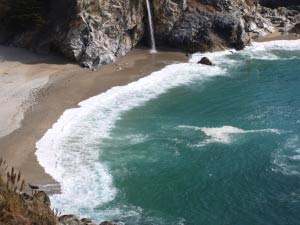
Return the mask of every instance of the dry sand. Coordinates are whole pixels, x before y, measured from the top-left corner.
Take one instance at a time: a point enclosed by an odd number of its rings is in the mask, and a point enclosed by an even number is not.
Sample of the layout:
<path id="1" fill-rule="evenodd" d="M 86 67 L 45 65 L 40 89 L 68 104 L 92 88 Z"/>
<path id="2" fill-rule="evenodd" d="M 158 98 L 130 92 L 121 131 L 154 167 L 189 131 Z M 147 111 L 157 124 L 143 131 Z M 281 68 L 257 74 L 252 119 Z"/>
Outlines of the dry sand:
<path id="1" fill-rule="evenodd" d="M 0 151 L 0 156 L 7 160 L 8 164 L 13 166 L 17 169 L 22 171 L 24 177 L 30 183 L 45 185 L 48 184 L 55 184 L 55 181 L 48 175 L 44 171 L 37 161 L 35 154 L 35 144 L 43 135 L 58 119 L 66 109 L 76 107 L 78 103 L 92 96 L 98 95 L 114 86 L 121 85 L 125 85 L 153 72 L 169 64 L 180 61 L 188 61 L 184 53 L 168 51 L 162 51 L 157 54 L 150 54 L 148 50 L 138 49 L 132 51 L 124 57 L 120 57 L 115 63 L 103 66 L 95 72 L 83 69 L 76 65 L 71 63 L 64 59 L 56 56 L 42 55 L 37 55 L 26 50 L 9 47 L 0 46 Z"/>

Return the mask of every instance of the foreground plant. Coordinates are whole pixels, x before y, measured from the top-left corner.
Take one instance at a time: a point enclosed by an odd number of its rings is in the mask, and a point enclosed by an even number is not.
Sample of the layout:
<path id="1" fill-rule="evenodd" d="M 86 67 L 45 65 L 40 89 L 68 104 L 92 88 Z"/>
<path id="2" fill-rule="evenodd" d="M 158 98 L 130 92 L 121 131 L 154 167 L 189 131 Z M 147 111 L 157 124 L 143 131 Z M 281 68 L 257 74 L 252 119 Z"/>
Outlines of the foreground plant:
<path id="1" fill-rule="evenodd" d="M 4 224 L 7 225 L 53 225 L 57 224 L 57 212 L 54 212 L 50 207 L 50 202 L 49 198 L 45 192 L 41 191 L 36 191 L 32 190 L 32 194 L 30 195 L 24 192 L 23 191 L 25 187 L 25 182 L 22 178 L 21 173 L 14 170 L 14 168 L 9 169 L 4 160 L 0 158 L 0 225 Z"/>

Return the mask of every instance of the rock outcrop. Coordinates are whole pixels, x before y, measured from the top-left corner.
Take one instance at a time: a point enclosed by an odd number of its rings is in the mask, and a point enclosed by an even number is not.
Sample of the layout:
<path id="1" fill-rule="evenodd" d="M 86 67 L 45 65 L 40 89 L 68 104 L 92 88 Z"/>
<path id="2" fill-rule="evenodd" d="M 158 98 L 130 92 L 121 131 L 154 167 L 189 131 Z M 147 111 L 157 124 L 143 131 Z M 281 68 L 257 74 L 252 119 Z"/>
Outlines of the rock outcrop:
<path id="1" fill-rule="evenodd" d="M 17 11 L 20 15 L 13 16 L 10 14 L 16 14 L 15 9 L 22 5 L 17 3 L 24 0 L 16 0 L 15 4 L 9 0 L 0 0 L 0 12 L 3 11 L 0 15 L 0 42 L 12 44 L 17 46 L 30 48 L 39 51 L 53 49 L 57 50 L 67 57 L 79 62 L 82 66 L 91 68 L 112 62 L 115 58 L 126 53 L 134 47 L 142 39 L 144 32 L 144 24 L 143 20 L 144 14 L 144 6 L 143 1 L 137 0 L 62 0 L 39 1 L 46 3 L 42 5 L 37 5 L 36 0 L 31 0 L 26 2 L 28 10 L 21 9 Z M 12 26 L 18 27 L 21 21 L 11 19 L 10 23 L 5 22 L 8 18 L 23 17 L 28 17 L 28 15 L 32 17 L 25 27 L 12 31 Z M 42 21 L 44 25 L 37 27 L 34 21 L 38 19 Z M 37 18 L 33 16 L 41 12 L 45 12 Z M 33 11 L 37 6 L 41 7 L 38 12 Z"/>
<path id="2" fill-rule="evenodd" d="M 55 50 L 86 67 L 91 68 L 112 62 L 117 57 L 125 54 L 143 40 L 147 39 L 148 33 L 145 1 L 141 0 L 17 0 L 0 0 L 0 43 L 8 44 L 32 49 L 36 51 L 48 51 Z M 286 1 L 280 0 L 202 0 L 151 0 L 154 17 L 155 36 L 159 45 L 171 46 L 191 52 L 221 50 L 227 48 L 243 49 L 249 43 L 253 34 L 261 36 L 273 31 L 273 24 L 281 24 L 283 28 L 287 26 L 286 22 L 295 24 L 300 22 L 299 10 L 282 8 L 274 9 L 255 6 L 259 1 L 263 4 L 289 5 L 299 0 L 290 0 Z"/>
<path id="3" fill-rule="evenodd" d="M 200 0 L 153 0 L 155 20 L 155 34 L 160 43 L 167 44 L 173 46 L 180 47 L 191 52 L 200 51 L 204 51 L 219 50 L 230 47 L 231 48 L 241 49 L 249 43 L 250 39 L 245 30 L 245 22 L 243 18 L 244 15 L 252 12 L 254 6 L 251 0 L 248 5 L 246 1 L 237 0 L 231 1 L 224 1 L 218 0 L 214 1 Z"/>
<path id="4" fill-rule="evenodd" d="M 200 61 L 197 63 L 200 64 L 212 66 L 213 64 L 210 59 L 206 57 L 202 57 Z"/>
<path id="5" fill-rule="evenodd" d="M 77 9 L 76 17 L 67 24 L 67 32 L 60 34 L 55 38 L 56 44 L 63 54 L 77 61 L 81 62 L 82 65 L 90 68 L 96 66 L 112 62 L 115 58 L 126 53 L 134 47 L 139 42 L 143 35 L 143 5 L 141 1 L 137 0 L 102 0 L 98 1 L 92 0 L 81 1 L 77 0 Z M 63 31 L 63 26 L 57 28 L 58 31 Z"/>
<path id="6" fill-rule="evenodd" d="M 90 220 L 88 219 L 83 218 L 85 219 L 80 219 L 77 217 L 73 215 L 63 215 L 58 218 L 58 222 L 57 225 L 97 225 Z"/>

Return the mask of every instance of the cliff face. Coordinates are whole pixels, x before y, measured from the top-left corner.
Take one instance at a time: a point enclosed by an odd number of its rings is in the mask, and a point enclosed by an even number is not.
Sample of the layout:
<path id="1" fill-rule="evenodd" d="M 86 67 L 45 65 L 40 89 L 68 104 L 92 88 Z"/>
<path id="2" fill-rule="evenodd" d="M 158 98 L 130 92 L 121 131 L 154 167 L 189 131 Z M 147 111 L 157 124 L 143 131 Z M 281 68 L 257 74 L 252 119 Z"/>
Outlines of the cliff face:
<path id="1" fill-rule="evenodd" d="M 91 68 L 111 62 L 117 57 L 126 53 L 140 42 L 147 33 L 147 20 L 144 0 L 25 0 L 0 0 L 0 43 L 11 44 L 22 47 L 30 48 L 39 51 L 48 51 L 53 49 L 78 62 L 83 66 Z M 154 17 L 155 34 L 158 44 L 171 46 L 192 52 L 198 51 L 219 50 L 226 48 L 232 48 L 241 49 L 249 43 L 251 32 L 262 33 L 270 30 L 268 22 L 258 14 L 254 3 L 258 0 L 151 0 Z M 287 2 L 279 0 L 259 0 L 265 2 Z M 287 0 L 292 3 L 299 0 Z"/>
<path id="2" fill-rule="evenodd" d="M 138 0 L 96 0 L 77 0 L 77 4 L 75 15 L 67 24 L 63 24 L 55 29 L 57 30 L 55 41 L 57 46 L 63 54 L 80 62 L 83 66 L 91 67 L 109 63 L 117 57 L 126 53 L 137 44 L 143 35 L 143 4 Z"/>
<path id="3" fill-rule="evenodd" d="M 111 62 L 117 57 L 124 54 L 134 47 L 141 39 L 144 33 L 144 25 L 143 21 L 144 13 L 144 6 L 143 1 L 137 0 L 45 0 L 41 1 L 37 0 L 17 0 L 13 3 L 9 0 L 0 0 L 0 6 L 7 6 L 0 8 L 0 42 L 17 46 L 29 48 L 39 51 L 53 49 L 57 50 L 69 58 L 79 62 L 83 66 L 91 68 Z M 19 29 L 18 24 L 22 23 L 22 20 L 15 20 L 9 18 L 28 18 L 28 16 L 35 15 L 43 10 L 43 14 L 39 15 L 38 19 L 43 21 L 43 26 L 36 26 L 34 17 L 28 22 L 24 28 Z M 34 11 L 37 6 L 35 1 L 42 2 L 44 10 L 39 9 Z M 22 9 L 22 1 L 29 10 Z M 12 31 L 12 27 L 18 27 Z M 9 20 L 10 22 L 4 22 Z"/>
<path id="4" fill-rule="evenodd" d="M 212 0 L 153 0 L 154 7 L 156 35 L 160 43 L 165 43 L 174 46 L 179 46 L 184 49 L 192 52 L 196 51 L 219 50 L 229 47 L 239 49 L 241 49 L 249 43 L 250 39 L 245 30 L 245 22 L 243 18 L 244 14 L 252 12 L 254 6 L 251 0 L 247 1 L 236 0 L 232 1 Z"/>
<path id="5" fill-rule="evenodd" d="M 280 7 L 284 6 L 282 7 L 295 6 L 300 6 L 300 1 L 298 0 L 258 0 L 259 3 L 264 6 L 269 7 Z"/>

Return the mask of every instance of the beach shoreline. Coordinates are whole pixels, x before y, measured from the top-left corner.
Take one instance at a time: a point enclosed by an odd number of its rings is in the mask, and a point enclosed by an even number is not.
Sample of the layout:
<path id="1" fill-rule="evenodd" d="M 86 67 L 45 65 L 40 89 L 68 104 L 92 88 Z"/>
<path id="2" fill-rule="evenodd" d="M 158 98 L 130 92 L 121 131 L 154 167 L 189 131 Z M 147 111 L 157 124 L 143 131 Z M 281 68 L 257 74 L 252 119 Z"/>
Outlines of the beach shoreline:
<path id="1" fill-rule="evenodd" d="M 78 107 L 78 103 L 89 98 L 100 94 L 116 86 L 122 86 L 137 80 L 154 72 L 161 69 L 167 65 L 178 62 L 186 62 L 188 59 L 185 53 L 168 49 L 161 51 L 157 54 L 150 54 L 148 49 L 136 49 L 121 57 L 115 62 L 111 64 L 103 66 L 96 71 L 92 71 L 84 69 L 61 57 L 49 55 L 40 55 L 32 53 L 27 50 L 9 47 L 0 46 L 0 79 L 0 86 L 7 87 L 6 89 L 2 89 L 0 100 L 3 109 L 8 110 L 0 110 L 0 121 L 2 125 L 0 132 L 0 151 L 1 155 L 7 162 L 10 165 L 21 171 L 27 182 L 49 187 L 50 191 L 56 189 L 57 183 L 51 176 L 45 173 L 44 169 L 39 163 L 35 154 L 36 150 L 36 142 L 40 140 L 46 132 L 58 120 L 65 110 Z M 291 40 L 300 39 L 293 34 L 289 35 L 283 35 L 276 33 L 253 41 L 258 42 L 267 42 L 277 40 Z"/>
<path id="2" fill-rule="evenodd" d="M 104 92 L 115 86 L 121 86 L 130 83 L 150 74 L 155 71 L 159 70 L 169 64 L 187 61 L 186 55 L 181 52 L 170 50 L 161 51 L 157 54 L 150 54 L 148 49 L 136 49 L 121 57 L 115 62 L 111 64 L 103 66 L 96 71 L 91 71 L 80 67 L 60 57 L 54 56 L 37 55 L 26 50 L 9 47 L 0 46 L 1 67 L 0 72 L 0 86 L 6 86 L 9 82 L 9 88 L 12 92 L 3 91 L 0 98 L 3 108 L 11 108 L 11 111 L 0 111 L 0 118 L 8 123 L 2 122 L 2 134 L 0 131 L 0 149 L 1 155 L 7 162 L 7 164 L 12 166 L 21 171 L 27 182 L 49 187 L 49 189 L 56 189 L 57 183 L 50 175 L 46 174 L 44 170 L 37 160 L 35 153 L 36 149 L 35 144 L 52 126 L 67 109 L 78 107 L 78 103 L 89 98 Z M 7 82 L 10 77 L 14 78 Z"/>

